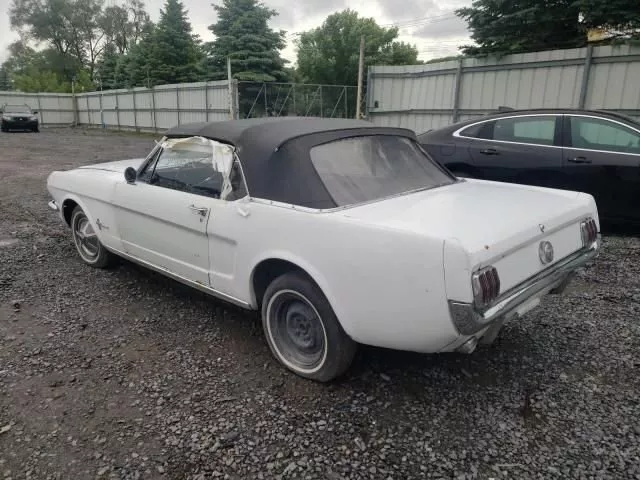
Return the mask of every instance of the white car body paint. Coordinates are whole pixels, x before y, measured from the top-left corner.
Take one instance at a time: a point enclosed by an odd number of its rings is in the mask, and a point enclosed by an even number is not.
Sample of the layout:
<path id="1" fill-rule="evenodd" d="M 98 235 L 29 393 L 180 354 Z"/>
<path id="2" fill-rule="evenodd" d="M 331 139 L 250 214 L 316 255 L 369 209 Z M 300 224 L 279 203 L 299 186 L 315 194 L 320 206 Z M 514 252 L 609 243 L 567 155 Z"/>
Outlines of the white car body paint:
<path id="1" fill-rule="evenodd" d="M 598 222 L 596 203 L 588 194 L 477 180 L 471 180 L 342 209 L 314 210 L 249 198 L 225 201 L 140 183 L 127 184 L 123 172 L 128 166 L 139 167 L 144 158 L 92 165 L 49 175 L 47 186 L 64 219 L 64 203 L 71 200 L 83 208 L 105 248 L 216 291 L 222 297 L 251 309 L 259 306 L 252 285 L 253 271 L 263 261 L 275 258 L 288 261 L 305 270 L 323 291 L 347 334 L 358 343 L 402 350 L 425 352 L 451 351 L 471 337 L 459 334 L 452 321 L 448 301 L 472 302 L 471 273 L 488 264 L 497 268 L 504 292 L 544 269 L 538 257 L 538 243 L 544 239 L 553 242 L 556 262 L 582 248 L 580 222 L 590 216 Z M 191 205 L 207 210 L 204 216 L 190 209 Z"/>

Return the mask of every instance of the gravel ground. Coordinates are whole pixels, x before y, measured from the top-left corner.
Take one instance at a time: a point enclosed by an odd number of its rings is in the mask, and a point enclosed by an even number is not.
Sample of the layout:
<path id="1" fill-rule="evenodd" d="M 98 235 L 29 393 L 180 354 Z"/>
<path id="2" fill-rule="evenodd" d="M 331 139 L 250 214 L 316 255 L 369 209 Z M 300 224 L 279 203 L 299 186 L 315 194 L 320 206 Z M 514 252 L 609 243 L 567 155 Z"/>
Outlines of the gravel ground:
<path id="1" fill-rule="evenodd" d="M 284 371 L 272 360 L 256 316 L 233 308 L 127 262 L 107 272 L 84 267 L 75 252 L 68 231 L 47 208 L 46 177 L 51 170 L 145 154 L 152 147 L 152 136 L 62 129 L 33 134 L 0 134 L 0 479 L 183 478 L 267 479 L 272 478 L 332 479 L 513 478 L 640 479 L 640 325 L 640 240 L 629 237 L 606 237 L 597 264 L 579 277 L 565 296 L 550 298 L 524 320 L 507 326 L 493 346 L 471 354 L 419 355 L 363 347 L 349 375 L 328 386 L 308 382 Z"/>

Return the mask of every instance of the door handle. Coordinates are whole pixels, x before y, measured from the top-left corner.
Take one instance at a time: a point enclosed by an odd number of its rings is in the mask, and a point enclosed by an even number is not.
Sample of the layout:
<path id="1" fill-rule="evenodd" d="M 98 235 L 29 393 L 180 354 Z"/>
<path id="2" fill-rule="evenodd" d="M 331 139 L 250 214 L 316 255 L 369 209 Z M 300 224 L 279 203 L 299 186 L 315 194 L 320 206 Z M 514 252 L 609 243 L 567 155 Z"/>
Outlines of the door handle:
<path id="1" fill-rule="evenodd" d="M 590 160 L 583 156 L 580 156 L 576 157 L 571 157 L 566 160 L 571 163 L 582 164 L 588 164 L 592 163 L 591 160 Z"/>
<path id="2" fill-rule="evenodd" d="M 484 155 L 499 155 L 499 153 L 496 149 L 492 148 L 485 148 L 487 149 L 480 150 L 480 153 Z"/>
<path id="3" fill-rule="evenodd" d="M 190 205 L 189 208 L 191 210 L 195 213 L 197 213 L 202 216 L 206 216 L 208 212 L 208 208 L 202 207 L 198 207 L 194 205 Z"/>

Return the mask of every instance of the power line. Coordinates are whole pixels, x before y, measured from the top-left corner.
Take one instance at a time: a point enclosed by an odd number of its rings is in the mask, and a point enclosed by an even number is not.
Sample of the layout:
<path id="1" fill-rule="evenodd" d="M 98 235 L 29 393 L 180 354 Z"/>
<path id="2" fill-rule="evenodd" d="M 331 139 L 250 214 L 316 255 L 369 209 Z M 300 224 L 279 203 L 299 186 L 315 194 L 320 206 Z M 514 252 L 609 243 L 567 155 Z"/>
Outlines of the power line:
<path id="1" fill-rule="evenodd" d="M 389 23 L 385 24 L 381 24 L 380 26 L 385 27 L 391 27 L 395 26 L 400 27 L 408 27 L 412 26 L 432 23 L 436 23 L 450 19 L 456 18 L 457 15 L 450 13 L 439 15 L 419 18 L 415 19 Z"/>

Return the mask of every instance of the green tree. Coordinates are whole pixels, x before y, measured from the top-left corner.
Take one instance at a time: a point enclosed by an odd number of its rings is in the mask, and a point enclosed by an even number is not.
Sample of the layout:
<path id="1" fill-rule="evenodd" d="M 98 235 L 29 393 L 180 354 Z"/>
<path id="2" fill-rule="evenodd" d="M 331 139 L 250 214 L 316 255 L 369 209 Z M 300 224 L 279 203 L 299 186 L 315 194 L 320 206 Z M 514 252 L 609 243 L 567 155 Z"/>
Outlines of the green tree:
<path id="1" fill-rule="evenodd" d="M 106 90 L 110 89 L 125 88 L 128 84 L 128 74 L 126 71 L 126 64 L 127 55 L 123 53 L 118 53 L 118 47 L 114 44 L 107 44 L 104 51 L 101 59 L 98 65 L 98 74 L 102 84 L 102 88 Z"/>
<path id="2" fill-rule="evenodd" d="M 98 21 L 101 29 L 105 35 L 105 43 L 113 46 L 118 54 L 125 54 L 139 41 L 145 28 L 149 25 L 150 21 L 149 16 L 145 9 L 144 4 L 141 0 L 127 0 L 127 3 L 120 5 L 110 5 L 105 8 L 100 16 Z"/>
<path id="3" fill-rule="evenodd" d="M 601 0 L 576 0 L 583 18 L 583 23 L 586 28 L 602 28 L 612 33 L 613 37 L 625 37 L 638 40 L 640 37 L 640 3 L 636 0 L 609 0 L 605 2 Z"/>
<path id="4" fill-rule="evenodd" d="M 0 66 L 0 91 L 7 91 L 12 90 L 12 86 L 11 77 L 7 69 L 4 66 Z"/>
<path id="5" fill-rule="evenodd" d="M 160 20 L 151 35 L 150 41 L 144 44 L 145 51 L 143 56 L 146 61 L 144 68 L 148 70 L 149 79 L 152 85 L 191 82 L 200 80 L 203 76 L 200 66 L 202 55 L 198 37 L 192 33 L 192 29 L 187 17 L 187 13 L 180 0 L 166 0 L 164 7 L 161 11 Z"/>
<path id="6" fill-rule="evenodd" d="M 640 3 L 636 0 L 613 0 L 604 2 L 599 0 L 475 0 L 470 7 L 458 9 L 456 14 L 467 21 L 476 45 L 469 45 L 462 48 L 463 53 L 467 55 L 505 54 L 578 47 L 584 46 L 587 41 L 586 33 L 588 28 L 600 27 L 618 31 L 623 36 L 639 36 L 640 22 Z"/>
<path id="7" fill-rule="evenodd" d="M 208 45 L 208 68 L 212 78 L 223 79 L 227 77 L 226 58 L 230 56 L 233 78 L 240 80 L 260 82 L 287 81 L 290 77 L 285 68 L 286 62 L 281 56 L 280 52 L 286 45 L 284 31 L 275 31 L 268 26 L 268 21 L 278 13 L 256 0 L 222 0 L 222 5 L 213 5 L 218 17 L 218 22 L 208 27 L 215 36 L 215 41 Z"/>
<path id="8" fill-rule="evenodd" d="M 398 34 L 398 28 L 386 28 L 379 26 L 373 18 L 360 18 L 355 10 L 347 10 L 330 15 L 321 26 L 301 34 L 296 43 L 298 49 L 297 54 L 298 71 L 307 82 L 322 84 L 349 85 L 357 85 L 360 41 L 360 36 L 365 35 L 365 67 L 377 64 L 391 65 L 418 64 L 418 50 L 410 44 L 396 41 Z"/>
<path id="9" fill-rule="evenodd" d="M 83 74 L 86 69 L 92 79 L 98 67 L 108 63 L 114 59 L 102 60 L 106 46 L 113 46 L 119 54 L 127 53 L 138 41 L 150 22 L 142 0 L 124 0 L 125 4 L 104 7 L 104 0 L 12 0 L 9 10 L 11 26 L 20 33 L 21 37 L 37 44 L 43 44 L 45 54 L 35 60 L 39 69 L 51 70 L 55 76 L 41 75 L 42 78 L 34 83 L 53 82 L 52 78 L 59 78 L 63 83 Z M 28 53 L 24 49 L 11 54 L 8 63 L 15 65 L 8 71 L 13 71 L 26 61 L 31 66 L 35 52 Z M 30 48 L 29 42 L 22 42 L 26 48 Z"/>
<path id="10" fill-rule="evenodd" d="M 146 25 L 140 35 L 140 39 L 135 45 L 131 47 L 128 53 L 122 62 L 122 67 L 126 73 L 127 83 L 127 87 L 142 86 L 151 86 L 155 83 L 151 83 L 149 58 L 154 41 L 155 25 L 151 23 Z"/>

